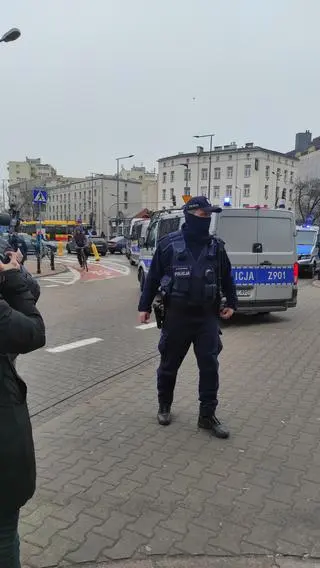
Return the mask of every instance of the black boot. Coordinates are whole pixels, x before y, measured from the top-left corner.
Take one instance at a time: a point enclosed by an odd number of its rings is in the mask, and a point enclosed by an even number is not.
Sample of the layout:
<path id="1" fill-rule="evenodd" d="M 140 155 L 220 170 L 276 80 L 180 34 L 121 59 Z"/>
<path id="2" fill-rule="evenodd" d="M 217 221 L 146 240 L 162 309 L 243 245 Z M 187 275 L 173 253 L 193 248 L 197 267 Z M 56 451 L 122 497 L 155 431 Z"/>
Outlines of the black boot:
<path id="1" fill-rule="evenodd" d="M 169 404 L 164 403 L 160 403 L 159 406 L 157 417 L 159 424 L 165 426 L 170 424 L 172 419 L 171 412 L 171 405 Z"/>
<path id="2" fill-rule="evenodd" d="M 215 414 L 205 416 L 200 414 L 198 421 L 198 427 L 204 429 L 212 431 L 212 435 L 218 438 L 225 439 L 229 438 L 230 434 L 229 430 L 216 418 Z"/>

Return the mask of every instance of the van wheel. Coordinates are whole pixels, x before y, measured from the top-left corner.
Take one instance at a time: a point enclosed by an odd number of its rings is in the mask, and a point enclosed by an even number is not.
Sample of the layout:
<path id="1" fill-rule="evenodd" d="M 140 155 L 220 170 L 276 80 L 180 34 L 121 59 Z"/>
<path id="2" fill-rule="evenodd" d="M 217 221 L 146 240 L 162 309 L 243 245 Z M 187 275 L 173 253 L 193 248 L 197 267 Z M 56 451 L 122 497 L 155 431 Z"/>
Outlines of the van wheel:
<path id="1" fill-rule="evenodd" d="M 138 274 L 138 278 L 140 286 L 140 290 L 142 293 L 144 285 L 145 281 L 145 277 L 144 273 L 142 269 L 140 269 Z"/>

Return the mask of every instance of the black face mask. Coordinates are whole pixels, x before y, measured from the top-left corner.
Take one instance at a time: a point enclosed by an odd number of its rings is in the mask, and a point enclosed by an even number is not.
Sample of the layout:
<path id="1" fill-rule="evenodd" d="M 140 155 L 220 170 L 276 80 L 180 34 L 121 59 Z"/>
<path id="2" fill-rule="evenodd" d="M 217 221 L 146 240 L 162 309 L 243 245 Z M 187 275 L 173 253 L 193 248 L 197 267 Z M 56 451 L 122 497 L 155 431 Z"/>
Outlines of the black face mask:
<path id="1" fill-rule="evenodd" d="M 197 240 L 202 240 L 209 237 L 209 230 L 211 221 L 211 217 L 199 217 L 190 213 L 186 212 L 185 217 L 186 222 L 185 229 L 186 233 L 190 235 L 193 238 Z"/>

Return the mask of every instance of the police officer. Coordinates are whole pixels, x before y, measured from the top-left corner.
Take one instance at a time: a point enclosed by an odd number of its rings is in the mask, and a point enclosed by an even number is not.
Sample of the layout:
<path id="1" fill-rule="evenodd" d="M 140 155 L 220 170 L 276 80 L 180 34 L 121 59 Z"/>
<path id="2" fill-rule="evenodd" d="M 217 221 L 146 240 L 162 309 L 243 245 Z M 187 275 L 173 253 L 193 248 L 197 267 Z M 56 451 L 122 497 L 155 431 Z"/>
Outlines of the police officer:
<path id="1" fill-rule="evenodd" d="M 199 368 L 199 392 L 200 408 L 198 426 L 211 431 L 217 438 L 229 438 L 229 431 L 217 418 L 215 413 L 218 402 L 217 395 L 219 386 L 218 357 L 222 347 L 219 335 L 220 330 L 218 316 L 226 320 L 231 318 L 237 305 L 236 292 L 231 273 L 231 266 L 222 242 L 213 237 L 209 233 L 212 212 L 222 211 L 213 207 L 205 197 L 199 196 L 190 199 L 184 207 L 185 221 L 181 231 L 171 233 L 160 240 L 152 261 L 140 300 L 138 309 L 141 323 L 147 323 L 150 319 L 153 301 L 160 288 L 165 295 L 166 312 L 159 344 L 161 360 L 157 375 L 159 408 L 157 417 L 160 425 L 168 425 L 171 421 L 171 409 L 177 373 L 192 343 Z M 220 307 L 221 293 L 226 299 L 226 306 Z"/>

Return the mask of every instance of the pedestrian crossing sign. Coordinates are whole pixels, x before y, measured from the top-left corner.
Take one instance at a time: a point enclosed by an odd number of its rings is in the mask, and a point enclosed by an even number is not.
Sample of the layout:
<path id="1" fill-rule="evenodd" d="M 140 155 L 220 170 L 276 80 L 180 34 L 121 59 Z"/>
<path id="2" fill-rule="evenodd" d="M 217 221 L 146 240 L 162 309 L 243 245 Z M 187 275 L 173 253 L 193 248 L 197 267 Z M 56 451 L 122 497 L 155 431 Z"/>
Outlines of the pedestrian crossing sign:
<path id="1" fill-rule="evenodd" d="M 47 192 L 42 188 L 34 188 L 33 191 L 33 203 L 36 204 L 46 204 L 47 202 Z"/>

